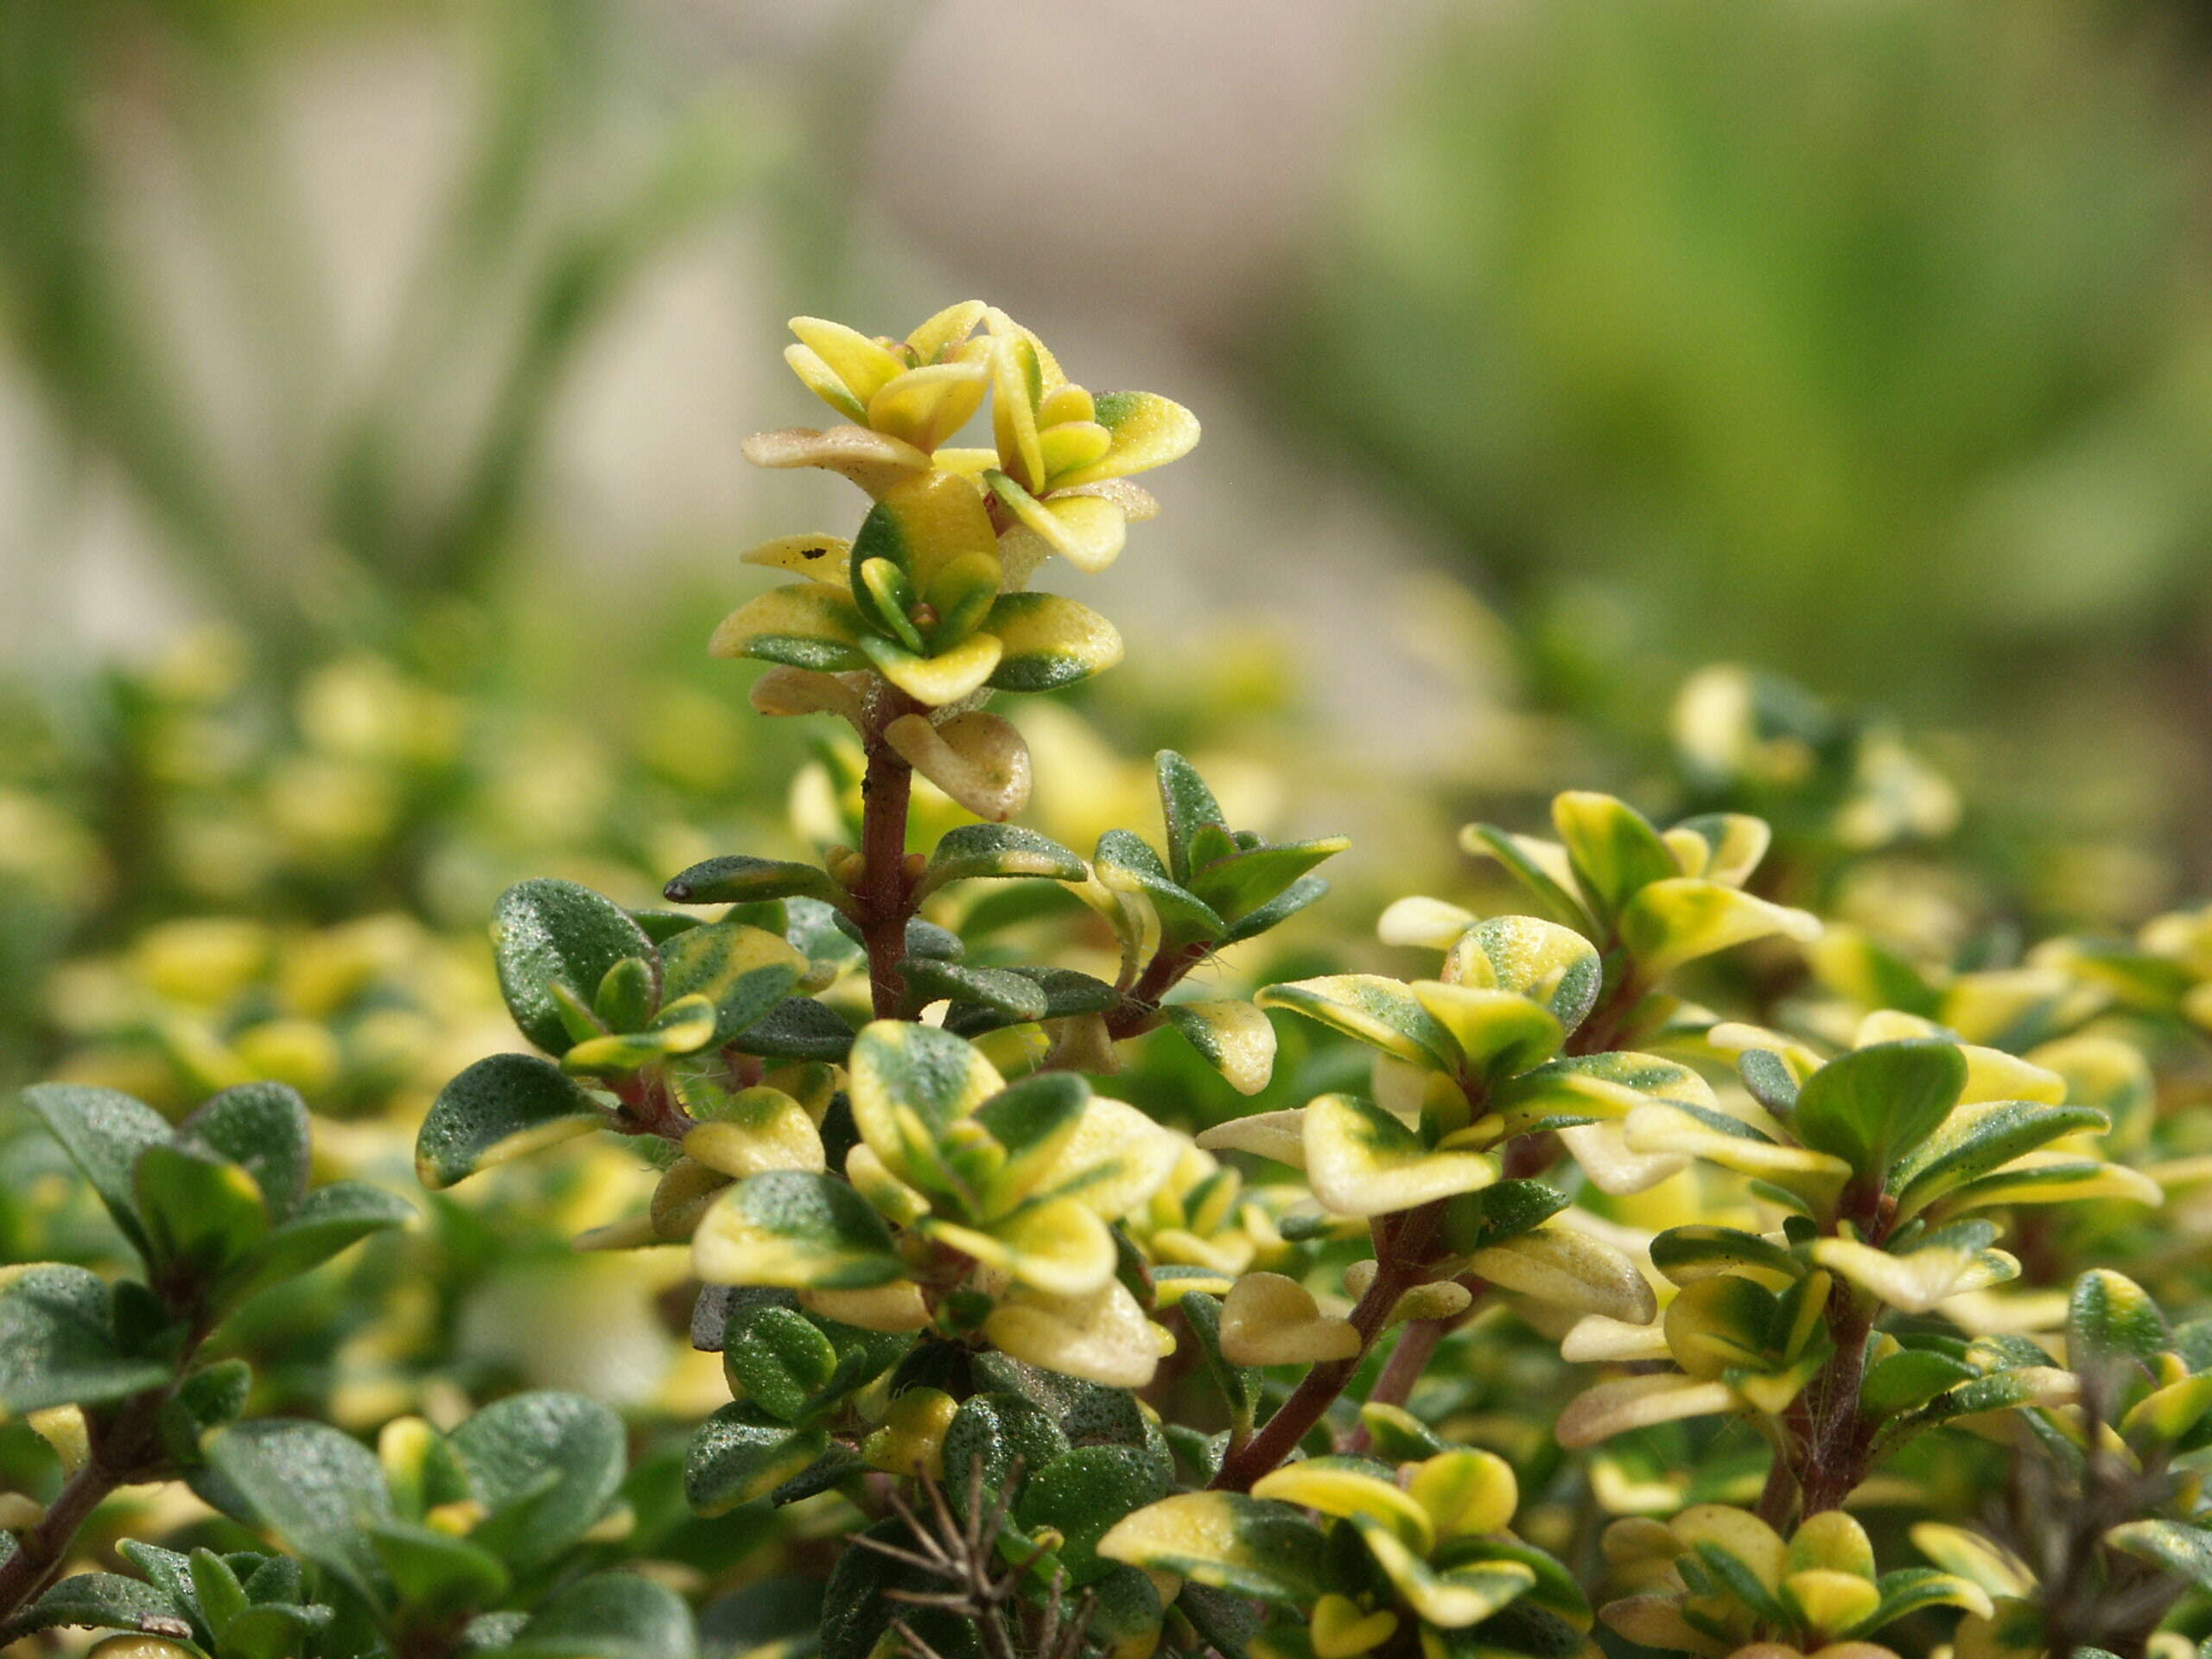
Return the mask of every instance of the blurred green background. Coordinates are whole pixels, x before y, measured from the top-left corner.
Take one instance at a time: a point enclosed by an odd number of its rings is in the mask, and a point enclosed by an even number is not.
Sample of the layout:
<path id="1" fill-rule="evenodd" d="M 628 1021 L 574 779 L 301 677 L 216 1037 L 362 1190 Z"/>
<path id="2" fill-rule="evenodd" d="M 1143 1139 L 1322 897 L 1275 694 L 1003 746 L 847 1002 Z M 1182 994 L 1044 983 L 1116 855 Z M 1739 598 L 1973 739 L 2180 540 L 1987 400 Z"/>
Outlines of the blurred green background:
<path id="1" fill-rule="evenodd" d="M 1467 3 L 1387 0 L 1027 8 L 1008 0 L 11 0 L 0 12 L 0 987 L 10 1074 L 42 1063 L 109 1005 L 54 964 L 127 953 L 151 925 L 214 914 L 324 926 L 387 912 L 466 938 L 505 880 L 554 868 L 639 890 L 701 849 L 793 836 L 785 788 L 807 740 L 744 711 L 741 672 L 702 656 L 712 622 L 756 586 L 734 557 L 754 537 L 854 518 L 835 480 L 748 473 L 735 452 L 746 431 L 822 417 L 777 360 L 783 318 L 801 309 L 893 333 L 950 298 L 985 294 L 1039 329 L 1084 381 L 1155 387 L 1200 411 L 1208 441 L 1096 594 L 1131 639 L 1131 661 L 1040 753 L 1098 779 L 1160 741 L 1237 753 L 1293 829 L 1352 829 L 1354 891 L 1400 892 L 1449 858 L 1448 827 L 1573 782 L 1635 789 L 1666 769 L 1668 705 L 1687 674 L 1716 659 L 1785 672 L 1821 697 L 1892 718 L 1961 782 L 2005 912 L 2044 924 L 2122 925 L 2212 885 L 2212 184 L 2205 20 L 2195 7 L 2104 3 Z"/>

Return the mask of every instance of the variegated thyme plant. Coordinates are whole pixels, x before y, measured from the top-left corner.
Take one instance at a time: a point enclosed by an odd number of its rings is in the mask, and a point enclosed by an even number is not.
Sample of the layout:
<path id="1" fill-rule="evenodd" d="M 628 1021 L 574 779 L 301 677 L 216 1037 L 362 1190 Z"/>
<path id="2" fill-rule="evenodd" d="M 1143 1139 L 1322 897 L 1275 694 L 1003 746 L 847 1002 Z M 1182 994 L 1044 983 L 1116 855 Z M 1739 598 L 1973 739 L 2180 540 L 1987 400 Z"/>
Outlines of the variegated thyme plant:
<path id="1" fill-rule="evenodd" d="M 2212 1185 L 2212 1147 L 2186 1128 L 2212 966 L 2201 916 L 2177 912 L 2125 945 L 2056 939 L 2016 958 L 1937 959 L 1926 938 L 1814 914 L 1853 854 L 1948 830 L 1956 799 L 1884 734 L 1810 714 L 1772 684 L 1715 671 L 1684 697 L 1685 804 L 1773 804 L 1774 818 L 1703 809 L 1664 829 L 1611 794 L 1560 794 L 1545 837 L 1478 823 L 1461 842 L 1497 903 L 1399 899 L 1359 950 L 1267 938 L 1321 897 L 1341 836 L 1276 842 L 1236 823 L 1181 754 L 1156 756 L 1160 818 L 1076 849 L 1020 823 L 1033 782 L 1019 703 L 1112 668 L 1123 649 L 1112 622 L 1045 583 L 1104 568 L 1157 504 L 1134 480 L 1195 446 L 1195 418 L 1154 393 L 1088 391 L 1005 312 L 968 302 L 894 339 L 801 317 L 787 360 L 842 422 L 749 439 L 754 463 L 835 471 L 868 499 L 855 533 L 785 536 L 745 556 L 785 578 L 727 617 L 709 649 L 757 662 L 756 710 L 835 721 L 813 821 L 851 823 L 815 861 L 728 853 L 677 873 L 653 908 L 548 879 L 510 889 L 492 923 L 499 988 L 531 1049 L 482 1058 L 446 1084 L 420 1126 L 415 1169 L 433 1192 L 577 1136 L 615 1136 L 652 1173 L 652 1192 L 577 1248 L 670 1252 L 693 1345 L 719 1357 L 728 1402 L 689 1415 L 679 1454 L 574 1391 L 425 1401 L 376 1437 L 251 1411 L 251 1377 L 219 1345 L 241 1305 L 404 1214 L 372 1188 L 310 1185 L 304 1109 L 278 1085 L 232 1087 L 181 1121 L 90 1085 L 45 1089 L 31 1103 L 145 1260 L 141 1281 L 39 1265 L 0 1281 L 0 1397 L 75 1471 L 54 1499 L 0 1509 L 0 1639 L 99 1627 L 110 1658 L 1144 1659 L 1480 1659 L 1662 1652 L 1755 1659 L 2181 1653 L 2211 1619 L 2212 1527 L 2197 1457 L 2212 1440 L 2212 1326 L 2179 1323 L 2099 1255 L 2120 1248 L 2169 1303 L 2202 1294 L 2202 1252 L 2147 1243 L 2167 1197 Z M 114 1489 L 173 1478 L 222 1518 L 197 1548 L 123 1543 L 124 1573 L 66 1573 L 77 1528 Z"/>

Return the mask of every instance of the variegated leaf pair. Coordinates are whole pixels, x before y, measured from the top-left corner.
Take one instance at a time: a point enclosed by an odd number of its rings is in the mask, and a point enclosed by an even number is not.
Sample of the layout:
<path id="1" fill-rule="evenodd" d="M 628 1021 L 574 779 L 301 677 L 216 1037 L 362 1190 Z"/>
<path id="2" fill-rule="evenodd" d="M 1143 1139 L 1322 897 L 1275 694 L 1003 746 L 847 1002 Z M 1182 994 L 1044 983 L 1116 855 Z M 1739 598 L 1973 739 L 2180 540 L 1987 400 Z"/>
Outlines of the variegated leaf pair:
<path id="1" fill-rule="evenodd" d="M 1746 1510 L 1711 1503 L 1687 1508 L 1667 1522 L 1641 1518 L 1616 1522 L 1605 1535 L 1605 1555 L 1618 1574 L 1641 1586 L 1641 1592 L 1603 1605 L 1599 1616 L 1614 1631 L 1647 1647 L 1720 1659 L 1747 1652 L 1774 1659 L 1785 1653 L 1866 1656 L 1888 1653 L 1866 1640 L 1896 1621 L 1922 1609 L 1948 1605 L 1985 1616 L 1992 1610 L 1988 1595 L 1976 1582 L 1957 1574 L 1923 1567 L 1878 1573 L 1873 1548 L 1860 1523 L 1840 1510 L 1809 1516 L 1786 1541 L 1771 1526 Z"/>
<path id="2" fill-rule="evenodd" d="M 1302 1109 L 1241 1118 L 1206 1132 L 1201 1145 L 1245 1149 L 1304 1169 L 1319 1202 L 1335 1213 L 1371 1217 L 1484 1188 L 1499 1174 L 1495 1148 L 1512 1136 L 1620 1117 L 1649 1101 L 1681 1096 L 1695 1105 L 1711 1100 L 1711 1089 L 1689 1068 L 1646 1054 L 1619 1052 L 1561 1057 L 1560 1050 L 1598 998 L 1603 973 L 1596 949 L 1570 929 L 1529 917 L 1506 917 L 1471 925 L 1457 935 L 1437 979 L 1401 982 L 1371 975 L 1343 975 L 1276 985 L 1260 993 L 1258 1005 L 1288 1009 L 1376 1048 L 1373 1100 L 1340 1094 L 1323 1096 Z"/>
<path id="3" fill-rule="evenodd" d="M 1179 1151 L 1175 1138 L 1126 1103 L 1096 1096 L 1076 1073 L 1041 1072 L 1010 1085 L 971 1044 L 945 1031 L 887 1020 L 863 1028 L 850 1052 L 849 1096 L 860 1141 L 846 1159 L 845 1179 L 793 1170 L 751 1176 L 715 1201 L 694 1237 L 695 1268 L 709 1283 L 787 1287 L 817 1313 L 868 1329 L 915 1330 L 934 1323 L 951 1334 L 982 1333 L 1003 1350 L 1044 1367 L 1123 1387 L 1148 1380 L 1166 1338 L 1116 1277 L 1117 1248 L 1109 1224 L 1141 1206 L 1167 1178 Z"/>
<path id="4" fill-rule="evenodd" d="M 1480 1642 L 1487 1628 L 1509 1643 L 1498 1651 L 1582 1653 L 1592 1620 L 1588 1603 L 1562 1566 L 1509 1529 L 1520 1497 L 1511 1467 L 1491 1452 L 1451 1448 L 1402 1467 L 1359 1457 L 1325 1456 L 1295 1461 L 1260 1479 L 1249 1495 L 1208 1491 L 1173 1496 L 1126 1516 L 1098 1544 L 1101 1555 L 1268 1604 L 1274 1619 L 1255 1649 L 1283 1659 L 1350 1659 L 1380 1647 L 1410 1624 L 1431 1659 L 1461 1651 L 1463 1637 Z"/>
<path id="5" fill-rule="evenodd" d="M 800 569 L 809 580 L 772 590 L 740 607 L 717 628 L 709 648 L 715 657 L 753 657 L 817 675 L 871 671 L 929 709 L 957 703 L 985 689 L 1042 692 L 1083 679 L 1120 661 L 1122 643 L 1111 624 L 1088 607 L 1062 596 L 1011 589 L 990 514 L 975 484 L 956 474 L 933 469 L 887 486 L 849 545 L 829 537 L 783 537 L 747 555 L 754 562 Z M 825 687 L 817 700 L 830 707 L 836 700 Z"/>

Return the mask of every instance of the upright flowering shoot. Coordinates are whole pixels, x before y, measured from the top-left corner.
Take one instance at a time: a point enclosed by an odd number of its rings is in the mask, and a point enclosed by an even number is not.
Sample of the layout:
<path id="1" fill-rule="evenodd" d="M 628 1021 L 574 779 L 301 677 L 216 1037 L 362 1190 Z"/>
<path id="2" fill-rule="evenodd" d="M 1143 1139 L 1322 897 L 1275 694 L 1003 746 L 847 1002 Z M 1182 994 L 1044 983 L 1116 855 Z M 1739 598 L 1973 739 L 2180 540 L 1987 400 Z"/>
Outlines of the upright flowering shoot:
<path id="1" fill-rule="evenodd" d="M 1122 652 L 1118 632 L 1094 611 L 1073 600 L 1027 589 L 1037 565 L 1056 552 L 1085 573 L 1103 569 L 1121 550 L 1129 519 L 1153 517 L 1157 503 L 1127 477 L 1178 459 L 1198 442 L 1198 423 L 1180 406 L 1147 392 L 1111 393 L 1100 399 L 1068 380 L 1043 344 L 1002 312 L 970 302 L 930 319 L 905 340 L 869 340 L 841 325 L 804 317 L 793 321 L 801 342 L 786 354 L 805 384 L 858 424 L 766 433 L 747 442 L 747 457 L 764 466 L 817 465 L 843 474 L 875 499 L 855 537 L 785 537 L 753 550 L 749 561 L 802 573 L 809 581 L 774 590 L 734 612 L 714 637 L 715 654 L 760 658 L 810 675 L 859 673 L 880 680 L 925 709 L 944 711 L 986 688 L 1035 692 L 1073 683 L 1115 664 Z M 943 448 L 989 396 L 995 448 L 980 450 Z M 805 694 L 788 680 L 770 696 Z"/>

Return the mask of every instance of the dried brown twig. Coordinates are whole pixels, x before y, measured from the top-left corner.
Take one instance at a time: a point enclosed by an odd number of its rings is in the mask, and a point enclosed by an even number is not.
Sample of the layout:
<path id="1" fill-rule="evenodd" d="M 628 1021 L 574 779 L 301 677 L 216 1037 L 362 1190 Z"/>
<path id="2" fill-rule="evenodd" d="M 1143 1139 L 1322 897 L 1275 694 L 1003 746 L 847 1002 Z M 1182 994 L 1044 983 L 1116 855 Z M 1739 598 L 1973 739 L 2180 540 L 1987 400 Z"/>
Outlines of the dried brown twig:
<path id="1" fill-rule="evenodd" d="M 887 1494 L 889 1505 L 915 1541 L 913 1550 L 861 1535 L 854 1541 L 943 1581 L 947 1587 L 939 1591 L 888 1589 L 886 1599 L 916 1607 L 936 1609 L 975 1624 L 987 1659 L 1077 1659 L 1096 1598 L 1088 1590 L 1070 1606 L 1065 1573 L 1054 1570 L 1042 1605 L 1026 1603 L 1020 1591 L 1046 1550 L 1039 1545 L 1025 1559 L 1000 1568 L 998 1541 L 1020 1474 L 1018 1465 L 985 1504 L 982 1462 L 971 1462 L 964 1520 L 955 1515 L 939 1481 L 925 1475 L 918 1482 L 929 1503 L 926 1517 L 894 1491 Z M 903 1617 L 891 1625 L 911 1659 L 944 1659 Z M 1011 1626 L 1020 1624 L 1019 1640 Z"/>

